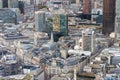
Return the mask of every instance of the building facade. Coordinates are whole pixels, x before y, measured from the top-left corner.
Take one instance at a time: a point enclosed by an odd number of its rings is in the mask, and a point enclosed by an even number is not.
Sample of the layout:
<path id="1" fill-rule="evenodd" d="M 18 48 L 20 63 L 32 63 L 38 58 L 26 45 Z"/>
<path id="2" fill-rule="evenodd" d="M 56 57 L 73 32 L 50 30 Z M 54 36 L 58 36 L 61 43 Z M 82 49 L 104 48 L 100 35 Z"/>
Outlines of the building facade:
<path id="1" fill-rule="evenodd" d="M 83 13 L 86 14 L 90 14 L 91 12 L 91 0 L 83 0 Z"/>
<path id="2" fill-rule="evenodd" d="M 1 20 L 5 23 L 15 23 L 16 25 L 17 21 L 17 17 L 15 11 L 13 11 L 10 9 L 6 8 L 2 8 L 1 10 L 0 8 L 0 20 Z"/>
<path id="3" fill-rule="evenodd" d="M 18 0 L 8 0 L 8 8 L 18 8 Z"/>
<path id="4" fill-rule="evenodd" d="M 8 0 L 2 0 L 3 9 L 4 8 L 8 8 Z"/>
<path id="5" fill-rule="evenodd" d="M 0 8 L 18 8 L 18 0 L 0 0 Z"/>
<path id="6" fill-rule="evenodd" d="M 102 29 L 103 34 L 107 35 L 114 31 L 115 21 L 115 1 L 117 0 L 103 0 L 103 31 Z"/>
<path id="7" fill-rule="evenodd" d="M 3 8 L 3 2 L 4 1 L 0 0 L 0 9 Z"/>
<path id="8" fill-rule="evenodd" d="M 41 32 L 45 31 L 46 25 L 45 16 L 45 12 L 43 11 L 39 11 L 35 12 L 35 27 L 36 31 Z"/>
<path id="9" fill-rule="evenodd" d="M 116 11 L 115 24 L 115 28 L 116 38 L 119 38 L 120 40 L 120 5 L 119 7 L 120 3 L 120 0 L 116 0 Z"/>
<path id="10" fill-rule="evenodd" d="M 53 19 L 53 31 L 58 32 L 60 32 L 62 35 L 67 36 L 68 34 L 68 18 L 67 14 L 54 14 Z"/>

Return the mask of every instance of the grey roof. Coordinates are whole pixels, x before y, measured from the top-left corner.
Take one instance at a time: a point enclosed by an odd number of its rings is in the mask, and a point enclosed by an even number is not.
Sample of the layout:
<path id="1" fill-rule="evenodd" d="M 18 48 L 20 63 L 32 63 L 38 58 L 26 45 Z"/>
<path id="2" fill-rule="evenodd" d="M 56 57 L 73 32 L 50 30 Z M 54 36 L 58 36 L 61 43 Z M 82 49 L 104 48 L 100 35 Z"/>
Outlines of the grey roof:
<path id="1" fill-rule="evenodd" d="M 10 34 L 6 34 L 2 37 L 6 40 L 11 40 L 16 39 L 20 39 L 29 38 L 25 36 L 20 33 L 15 33 L 17 34 L 13 33 L 15 34 L 12 33 Z"/>

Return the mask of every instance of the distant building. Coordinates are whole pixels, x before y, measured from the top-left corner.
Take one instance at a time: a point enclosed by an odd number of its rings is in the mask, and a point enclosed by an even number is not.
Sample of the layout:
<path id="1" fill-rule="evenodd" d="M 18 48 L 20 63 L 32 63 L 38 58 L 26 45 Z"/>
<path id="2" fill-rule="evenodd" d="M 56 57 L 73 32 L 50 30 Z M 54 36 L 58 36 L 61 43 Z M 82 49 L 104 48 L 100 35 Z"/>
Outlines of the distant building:
<path id="1" fill-rule="evenodd" d="M 3 8 L 3 2 L 4 1 L 0 0 L 0 9 Z"/>
<path id="2" fill-rule="evenodd" d="M 10 55 L 6 55 L 1 58 L 1 60 L 2 62 L 0 63 L 4 65 L 0 66 L 2 69 L 1 68 L 0 73 L 3 72 L 2 75 L 2 76 L 6 76 L 18 74 L 18 69 L 20 65 L 19 66 L 19 62 L 16 56 L 17 55 L 12 54 Z"/>
<path id="3" fill-rule="evenodd" d="M 71 5 L 71 1 L 69 0 L 63 0 L 62 3 L 63 7 L 61 8 L 68 9 L 69 9 L 70 5 Z"/>
<path id="4" fill-rule="evenodd" d="M 19 8 L 10 8 L 10 11 L 11 9 L 14 13 L 15 11 L 16 17 L 16 22 L 18 23 L 22 21 L 22 15 Z"/>
<path id="5" fill-rule="evenodd" d="M 92 0 L 92 9 L 103 8 L 103 0 Z"/>
<path id="6" fill-rule="evenodd" d="M 90 14 L 91 12 L 91 0 L 83 0 L 83 13 L 86 14 Z"/>
<path id="7" fill-rule="evenodd" d="M 120 5 L 120 0 L 116 0 L 116 11 L 115 24 L 115 28 L 116 38 L 120 38 L 120 10 L 119 3 Z"/>
<path id="8" fill-rule="evenodd" d="M 8 0 L 2 0 L 3 9 L 4 8 L 8 8 Z"/>
<path id="9" fill-rule="evenodd" d="M 1 10 L 0 8 L 0 20 L 1 20 L 5 23 L 15 23 L 16 25 L 17 21 L 17 17 L 15 12 L 10 9 L 6 8 L 2 8 Z"/>
<path id="10" fill-rule="evenodd" d="M 26 17 L 26 19 L 28 15 L 29 16 L 33 17 L 34 15 L 33 16 L 34 12 L 34 5 L 24 4 L 24 14 Z"/>
<path id="11" fill-rule="evenodd" d="M 45 12 L 43 11 L 39 11 L 35 12 L 35 25 L 36 31 L 42 32 L 45 31 L 46 25 L 45 16 Z"/>
<path id="12" fill-rule="evenodd" d="M 54 14 L 53 17 L 53 31 L 58 32 L 60 32 L 62 35 L 67 36 L 68 34 L 68 18 L 67 14 Z"/>
<path id="13" fill-rule="evenodd" d="M 92 9 L 91 14 L 92 14 L 91 19 L 93 21 L 97 23 L 101 23 L 102 24 L 103 11 L 101 8 L 96 8 L 98 9 Z"/>
<path id="14" fill-rule="evenodd" d="M 117 39 L 120 39 L 120 16 L 116 16 L 115 25 L 115 35 Z"/>
<path id="15" fill-rule="evenodd" d="M 8 0 L 8 8 L 18 8 L 18 0 Z"/>
<path id="16" fill-rule="evenodd" d="M 82 44 L 81 44 L 82 46 L 82 50 L 86 51 L 90 51 L 93 52 L 95 48 L 95 36 L 94 31 L 91 32 L 87 30 L 85 31 L 83 31 L 82 34 Z"/>
<path id="17" fill-rule="evenodd" d="M 120 3 L 120 0 L 116 0 L 116 16 L 120 16 L 120 5 L 119 7 Z"/>
<path id="18" fill-rule="evenodd" d="M 114 31 L 115 21 L 115 1 L 117 0 L 103 0 L 103 28 L 102 33 L 106 35 L 107 35 Z"/>
<path id="19" fill-rule="evenodd" d="M 18 0 L 0 0 L 0 8 L 18 8 Z"/>

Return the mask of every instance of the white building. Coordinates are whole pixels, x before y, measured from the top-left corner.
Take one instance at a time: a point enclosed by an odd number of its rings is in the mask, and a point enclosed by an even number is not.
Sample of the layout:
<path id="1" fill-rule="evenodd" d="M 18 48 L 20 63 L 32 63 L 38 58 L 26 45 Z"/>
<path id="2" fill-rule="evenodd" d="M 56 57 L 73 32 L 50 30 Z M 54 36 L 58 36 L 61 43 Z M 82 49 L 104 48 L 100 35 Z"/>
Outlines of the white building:
<path id="1" fill-rule="evenodd" d="M 82 50 L 86 51 L 90 51 L 93 52 L 95 48 L 95 34 L 93 30 L 87 29 L 85 30 L 83 30 L 82 33 Z"/>

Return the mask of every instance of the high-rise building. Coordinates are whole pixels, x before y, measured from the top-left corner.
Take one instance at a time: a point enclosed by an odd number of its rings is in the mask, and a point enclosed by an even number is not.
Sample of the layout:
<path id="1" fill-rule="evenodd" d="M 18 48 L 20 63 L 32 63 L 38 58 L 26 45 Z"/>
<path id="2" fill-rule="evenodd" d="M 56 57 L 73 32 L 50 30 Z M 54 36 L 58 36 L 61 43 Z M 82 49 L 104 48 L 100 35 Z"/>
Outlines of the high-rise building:
<path id="1" fill-rule="evenodd" d="M 119 7 L 120 3 L 120 0 L 116 0 L 116 9 L 115 13 L 116 11 L 115 24 L 115 28 L 116 38 L 118 39 L 119 38 L 120 40 L 120 5 Z"/>
<path id="2" fill-rule="evenodd" d="M 41 32 L 45 31 L 46 25 L 45 16 L 45 12 L 43 11 L 36 11 L 35 14 L 35 27 L 36 31 Z"/>
<path id="3" fill-rule="evenodd" d="M 86 51 L 90 51 L 91 49 L 91 35 L 88 35 L 84 32 L 82 32 L 82 38 L 83 42 L 82 43 L 82 50 Z"/>
<path id="4" fill-rule="evenodd" d="M 18 8 L 18 0 L 0 0 L 0 8 Z"/>
<path id="5" fill-rule="evenodd" d="M 8 0 L 8 8 L 18 8 L 18 0 Z"/>
<path id="6" fill-rule="evenodd" d="M 67 14 L 54 14 L 53 19 L 53 31 L 58 32 L 60 32 L 62 35 L 67 36 L 68 34 L 68 18 Z"/>
<path id="7" fill-rule="evenodd" d="M 116 0 L 116 16 L 120 16 L 120 0 Z"/>
<path id="8" fill-rule="evenodd" d="M 1 20 L 5 23 L 15 23 L 16 25 L 17 21 L 17 16 L 15 11 L 11 9 L 7 8 L 4 8 L 0 9 L 0 20 Z"/>
<path id="9" fill-rule="evenodd" d="M 3 2 L 4 1 L 0 0 L 0 9 L 3 8 Z"/>
<path id="10" fill-rule="evenodd" d="M 91 0 L 83 0 L 83 13 L 86 14 L 90 14 L 91 12 Z"/>
<path id="11" fill-rule="evenodd" d="M 82 50 L 87 51 L 91 51 L 92 53 L 95 49 L 95 34 L 93 30 L 92 32 L 89 30 L 83 30 L 82 33 Z"/>
<path id="12" fill-rule="evenodd" d="M 115 1 L 117 0 L 103 0 L 103 28 L 102 33 L 106 35 L 107 35 L 114 31 L 115 21 Z"/>
<path id="13" fill-rule="evenodd" d="M 2 0 L 3 9 L 4 8 L 8 8 L 8 0 Z"/>
<path id="14" fill-rule="evenodd" d="M 116 16 L 115 21 L 115 35 L 116 39 L 120 39 L 120 16 Z"/>

